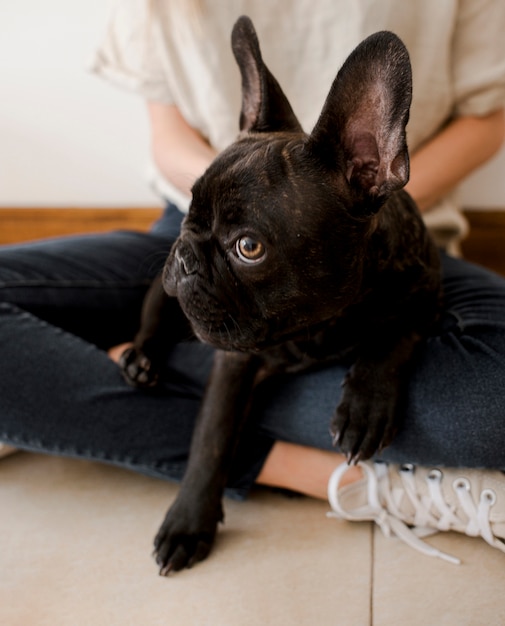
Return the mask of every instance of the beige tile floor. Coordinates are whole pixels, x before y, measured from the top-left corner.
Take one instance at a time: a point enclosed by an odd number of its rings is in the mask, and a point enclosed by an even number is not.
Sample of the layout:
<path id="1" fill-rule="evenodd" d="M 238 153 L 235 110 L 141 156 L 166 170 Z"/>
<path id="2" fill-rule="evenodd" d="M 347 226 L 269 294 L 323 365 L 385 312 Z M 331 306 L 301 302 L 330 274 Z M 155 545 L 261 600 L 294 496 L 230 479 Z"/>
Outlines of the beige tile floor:
<path id="1" fill-rule="evenodd" d="M 177 489 L 172 484 L 95 463 L 19 453 L 0 460 L 0 626 L 292 626 L 503 626 L 505 622 L 505 555 L 487 546 L 482 540 L 443 534 L 429 539 L 439 547 L 463 558 L 464 565 L 456 566 L 418 554 L 395 539 L 386 539 L 368 523 L 352 524 L 325 518 L 327 504 L 303 498 L 292 499 L 268 492 L 256 492 L 245 504 L 226 500 L 226 522 L 214 552 L 206 562 L 168 579 L 159 577 L 150 553 L 152 537 Z"/>

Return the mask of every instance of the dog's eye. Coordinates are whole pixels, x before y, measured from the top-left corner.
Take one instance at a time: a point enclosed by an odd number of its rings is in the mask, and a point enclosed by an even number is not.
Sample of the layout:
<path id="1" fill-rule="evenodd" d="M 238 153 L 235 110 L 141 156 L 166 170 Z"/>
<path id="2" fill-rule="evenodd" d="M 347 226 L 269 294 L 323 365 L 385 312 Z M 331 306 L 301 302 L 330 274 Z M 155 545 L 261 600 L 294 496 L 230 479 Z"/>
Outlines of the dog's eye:
<path id="1" fill-rule="evenodd" d="M 247 263 L 252 263 L 260 261 L 265 256 L 265 246 L 260 242 L 248 236 L 244 236 L 237 240 L 236 245 L 236 250 L 237 254 L 241 260 Z"/>

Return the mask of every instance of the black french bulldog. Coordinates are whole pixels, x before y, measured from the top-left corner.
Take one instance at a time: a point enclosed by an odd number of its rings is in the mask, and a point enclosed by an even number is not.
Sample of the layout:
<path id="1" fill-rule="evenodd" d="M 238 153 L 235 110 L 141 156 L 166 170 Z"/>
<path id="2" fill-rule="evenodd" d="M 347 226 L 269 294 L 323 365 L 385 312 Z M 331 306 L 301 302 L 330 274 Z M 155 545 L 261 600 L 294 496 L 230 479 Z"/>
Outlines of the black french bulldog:
<path id="1" fill-rule="evenodd" d="M 386 31 L 370 36 L 353 51 L 336 77 L 313 133 L 304 134 L 281 88 L 263 62 L 253 23 L 242 16 L 233 27 L 232 48 L 241 72 L 243 96 L 239 139 L 221 153 L 194 185 L 191 207 L 165 266 L 162 280 L 154 284 L 146 301 L 141 330 L 121 362 L 125 377 L 133 384 L 145 387 L 155 383 L 158 369 L 171 344 L 187 336 L 190 328 L 196 337 L 218 349 L 194 434 L 187 469 L 179 493 L 155 538 L 155 552 L 161 575 L 189 566 L 207 557 L 223 514 L 221 502 L 234 453 L 258 382 L 276 372 L 296 371 L 337 358 L 351 363 L 331 428 L 335 444 L 354 462 L 369 457 L 390 442 L 401 420 L 406 378 L 416 349 L 437 318 L 440 292 L 439 256 L 410 197 L 401 189 L 408 181 L 409 163 L 405 134 L 411 98 L 411 69 L 407 51 L 396 35 Z"/>

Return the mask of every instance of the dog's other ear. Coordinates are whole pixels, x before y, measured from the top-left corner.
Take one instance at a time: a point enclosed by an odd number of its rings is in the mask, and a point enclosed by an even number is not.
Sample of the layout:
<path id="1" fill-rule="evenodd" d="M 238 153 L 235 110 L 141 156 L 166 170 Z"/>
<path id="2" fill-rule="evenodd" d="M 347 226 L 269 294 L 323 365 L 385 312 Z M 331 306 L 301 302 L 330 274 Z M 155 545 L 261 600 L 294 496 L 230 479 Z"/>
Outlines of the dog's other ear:
<path id="1" fill-rule="evenodd" d="M 404 129 L 408 121 L 412 90 L 411 66 L 407 50 L 399 38 L 392 33 L 384 31 L 372 35 L 363 41 L 350 55 L 339 72 L 332 86 L 320 117 L 310 137 L 309 144 L 319 158 L 330 168 L 343 163 L 346 177 L 351 187 L 362 199 L 370 211 L 377 210 L 390 193 L 404 186 L 409 178 L 409 160 Z"/>
<path id="2" fill-rule="evenodd" d="M 242 79 L 242 108 L 240 116 L 240 131 L 266 132 L 285 131 L 301 131 L 300 125 L 287 99 L 276 80 L 263 62 L 257 36 L 251 19 L 242 15 L 235 24 L 232 33 L 232 49 L 240 70 Z"/>

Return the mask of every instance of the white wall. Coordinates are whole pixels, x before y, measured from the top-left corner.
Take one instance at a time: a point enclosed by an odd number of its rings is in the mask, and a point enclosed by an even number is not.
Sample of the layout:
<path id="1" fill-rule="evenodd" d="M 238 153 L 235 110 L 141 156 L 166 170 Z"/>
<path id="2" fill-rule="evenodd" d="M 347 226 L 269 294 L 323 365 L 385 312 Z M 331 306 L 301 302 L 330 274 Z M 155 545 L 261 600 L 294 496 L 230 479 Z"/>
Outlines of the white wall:
<path id="1" fill-rule="evenodd" d="M 0 206 L 132 206 L 151 205 L 158 201 L 145 184 L 145 168 L 148 152 L 148 132 L 143 102 L 136 96 L 124 92 L 89 74 L 86 70 L 86 64 L 104 27 L 109 7 L 109 0 L 0 0 Z M 463 197 L 467 205 L 491 207 L 505 207 L 505 148 L 496 159 L 475 175 L 464 187 Z"/>
<path id="2" fill-rule="evenodd" d="M 148 133 L 144 104 L 140 98 L 113 86 L 89 73 L 86 66 L 105 25 L 109 5 L 108 0 L 0 0 L 0 206 L 58 206 L 151 205 L 158 201 L 145 184 L 144 174 L 148 151 Z"/>

